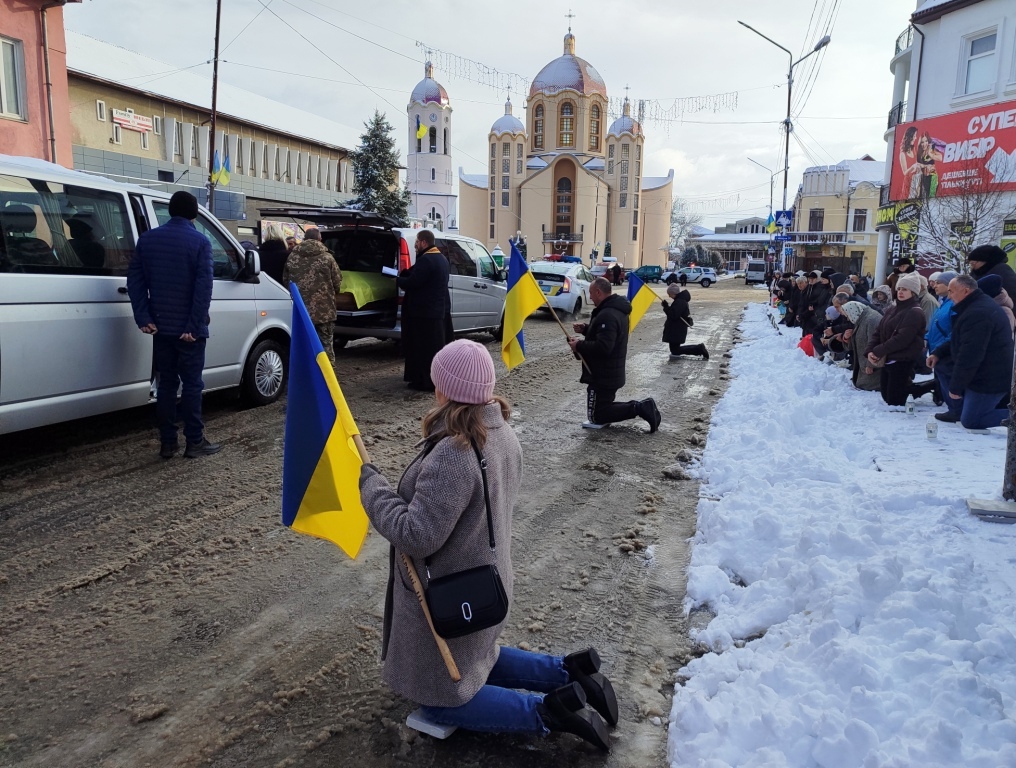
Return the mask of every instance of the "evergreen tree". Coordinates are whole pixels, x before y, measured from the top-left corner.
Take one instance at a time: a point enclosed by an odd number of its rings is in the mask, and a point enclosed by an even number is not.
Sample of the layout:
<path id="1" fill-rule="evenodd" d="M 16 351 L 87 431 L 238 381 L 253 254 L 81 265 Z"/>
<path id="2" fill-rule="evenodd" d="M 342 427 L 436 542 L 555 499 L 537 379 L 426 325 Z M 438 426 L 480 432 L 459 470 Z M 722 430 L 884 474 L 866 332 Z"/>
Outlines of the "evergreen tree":
<path id="1" fill-rule="evenodd" d="M 354 181 L 357 196 L 348 207 L 388 215 L 398 220 L 401 226 L 407 225 L 410 196 L 407 188 L 400 188 L 398 181 L 399 155 L 395 148 L 394 129 L 383 113 L 376 111 L 373 118 L 365 122 L 365 133 L 361 135 L 361 145 L 349 155 L 353 165 Z"/>

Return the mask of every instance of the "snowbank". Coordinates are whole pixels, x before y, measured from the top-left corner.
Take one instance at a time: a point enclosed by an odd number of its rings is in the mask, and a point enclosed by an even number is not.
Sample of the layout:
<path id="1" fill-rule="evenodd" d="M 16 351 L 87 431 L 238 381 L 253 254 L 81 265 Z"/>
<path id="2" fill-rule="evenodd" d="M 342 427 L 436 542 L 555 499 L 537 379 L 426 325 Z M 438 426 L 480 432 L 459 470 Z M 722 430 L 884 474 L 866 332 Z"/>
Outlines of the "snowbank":
<path id="1" fill-rule="evenodd" d="M 702 483 L 686 608 L 708 607 L 716 616 L 692 637 L 711 651 L 681 669 L 670 720 L 669 755 L 672 766 L 1015 766 L 1016 750 L 1016 527 L 979 521 L 967 512 L 965 498 L 1000 498 L 1005 444 L 1004 429 L 973 435 L 958 425 L 940 423 L 937 440 L 926 438 L 926 423 L 939 408 L 920 400 L 915 417 L 888 408 L 877 394 L 853 390 L 847 370 L 819 363 L 795 349 L 798 333 L 775 334 L 763 305 L 752 304 L 741 326 L 745 341 L 733 351 L 731 387 L 716 408 L 699 470 Z"/>

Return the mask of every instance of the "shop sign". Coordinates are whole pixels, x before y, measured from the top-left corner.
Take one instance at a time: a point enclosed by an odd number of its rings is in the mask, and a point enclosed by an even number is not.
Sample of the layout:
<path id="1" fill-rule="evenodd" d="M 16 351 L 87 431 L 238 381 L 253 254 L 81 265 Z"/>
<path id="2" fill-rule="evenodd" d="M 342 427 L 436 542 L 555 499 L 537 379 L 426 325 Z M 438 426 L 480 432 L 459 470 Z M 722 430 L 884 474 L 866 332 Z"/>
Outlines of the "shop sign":
<path id="1" fill-rule="evenodd" d="M 153 122 L 151 117 L 136 114 L 132 109 L 125 110 L 111 109 L 112 117 L 112 121 L 120 125 L 125 129 L 144 133 L 152 131 L 153 127 Z"/>

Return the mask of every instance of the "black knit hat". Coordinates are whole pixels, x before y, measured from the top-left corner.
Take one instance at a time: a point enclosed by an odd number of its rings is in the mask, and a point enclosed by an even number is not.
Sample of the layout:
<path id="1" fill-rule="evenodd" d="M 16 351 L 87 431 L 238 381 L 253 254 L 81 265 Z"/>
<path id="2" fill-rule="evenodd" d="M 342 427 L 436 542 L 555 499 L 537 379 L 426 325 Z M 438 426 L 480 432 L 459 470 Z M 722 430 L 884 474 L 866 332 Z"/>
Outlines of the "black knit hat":
<path id="1" fill-rule="evenodd" d="M 989 268 L 1006 261 L 1007 259 L 1006 253 L 998 245 L 982 245 L 972 250 L 967 257 L 969 261 L 978 261 L 985 262 Z"/>
<path id="2" fill-rule="evenodd" d="M 193 220 L 197 218 L 198 214 L 198 202 L 195 196 L 183 190 L 174 193 L 171 198 L 169 205 L 169 212 L 172 217 L 180 216 L 189 220 Z"/>

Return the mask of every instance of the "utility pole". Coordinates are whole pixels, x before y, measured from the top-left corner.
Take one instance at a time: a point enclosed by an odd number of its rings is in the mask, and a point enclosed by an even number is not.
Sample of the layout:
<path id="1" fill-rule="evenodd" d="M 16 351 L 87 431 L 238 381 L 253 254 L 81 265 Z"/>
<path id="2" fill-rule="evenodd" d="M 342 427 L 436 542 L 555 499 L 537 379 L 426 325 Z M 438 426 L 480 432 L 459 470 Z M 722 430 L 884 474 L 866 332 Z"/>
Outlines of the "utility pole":
<path id="1" fill-rule="evenodd" d="M 208 182 L 208 211 L 214 213 L 214 198 L 215 182 L 213 176 L 216 147 L 217 90 L 217 80 L 219 57 L 220 27 L 221 20 L 222 0 L 216 0 L 216 22 L 215 29 L 211 111 L 210 130 L 210 151 L 208 161 L 209 165 Z"/>

